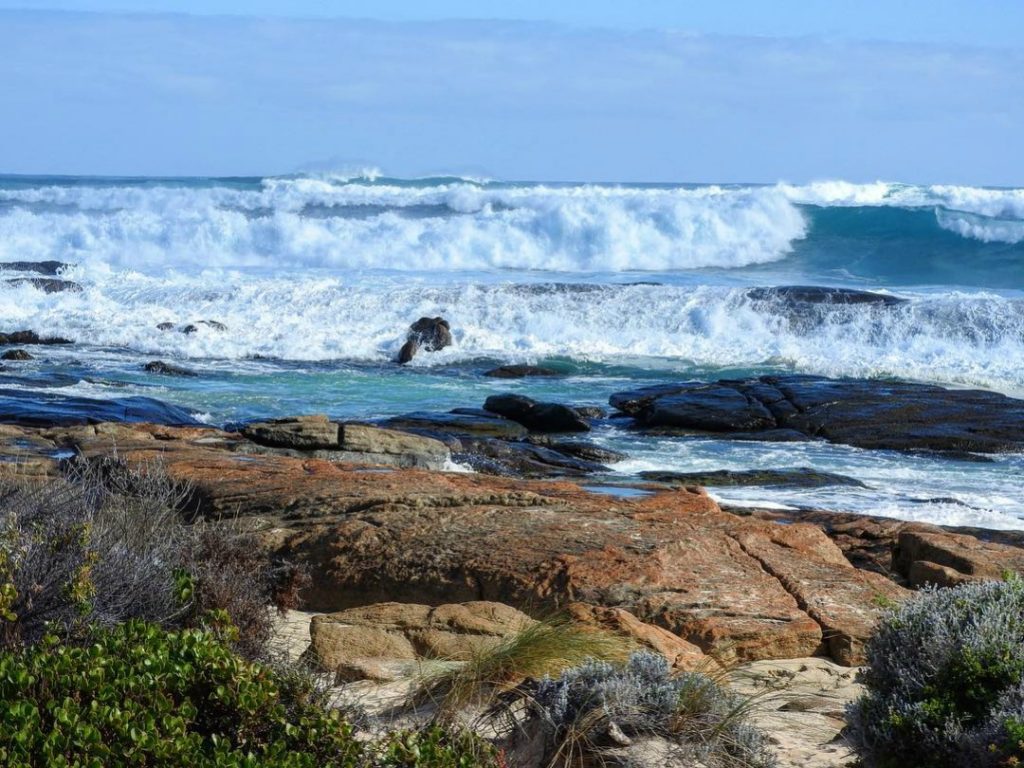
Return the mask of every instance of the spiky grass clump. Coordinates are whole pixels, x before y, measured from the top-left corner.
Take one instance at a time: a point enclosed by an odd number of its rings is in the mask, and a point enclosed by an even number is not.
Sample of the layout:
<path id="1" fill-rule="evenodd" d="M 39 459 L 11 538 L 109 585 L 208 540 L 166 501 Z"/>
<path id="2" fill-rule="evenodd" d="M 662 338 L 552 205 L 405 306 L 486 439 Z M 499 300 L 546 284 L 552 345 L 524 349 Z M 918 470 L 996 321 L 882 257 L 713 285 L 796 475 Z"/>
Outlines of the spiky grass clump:
<path id="1" fill-rule="evenodd" d="M 576 622 L 566 615 L 560 614 L 527 626 L 491 647 L 477 652 L 463 665 L 427 676 L 418 687 L 416 695 L 419 700 L 429 699 L 437 703 L 441 718 L 446 718 L 464 707 L 490 704 L 494 696 L 514 687 L 525 680 L 553 675 L 591 659 L 622 660 L 628 657 L 632 644 L 629 638 Z"/>
<path id="2" fill-rule="evenodd" d="M 616 747 L 623 747 L 639 737 L 660 737 L 671 744 L 672 758 L 699 763 L 709 768 L 773 768 L 777 763 L 763 733 L 750 725 L 747 718 L 754 698 L 736 696 L 707 675 L 695 671 L 674 675 L 663 656 L 648 652 L 634 652 L 624 666 L 594 660 L 563 672 L 559 677 L 541 680 L 533 696 L 533 726 L 542 729 L 545 747 L 544 764 L 551 766 L 581 766 L 610 763 Z"/>
<path id="3" fill-rule="evenodd" d="M 1014 577 L 1008 581 L 970 584 L 951 589 L 924 589 L 917 598 L 886 615 L 867 647 L 868 664 L 862 677 L 868 692 L 849 708 L 849 737 L 867 767 L 882 768 L 925 765 L 937 768 L 999 768 L 1024 764 L 1024 581 Z"/>

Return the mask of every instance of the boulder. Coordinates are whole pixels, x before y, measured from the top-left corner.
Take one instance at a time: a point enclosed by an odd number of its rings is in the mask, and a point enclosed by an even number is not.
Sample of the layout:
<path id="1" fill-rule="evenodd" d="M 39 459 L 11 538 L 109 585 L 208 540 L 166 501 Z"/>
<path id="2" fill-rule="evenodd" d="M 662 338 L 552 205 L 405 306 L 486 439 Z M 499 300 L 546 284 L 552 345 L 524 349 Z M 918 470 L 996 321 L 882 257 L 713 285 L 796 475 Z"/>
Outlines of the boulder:
<path id="1" fill-rule="evenodd" d="M 795 434 L 866 448 L 938 452 L 960 457 L 964 452 L 989 453 L 1024 450 L 1024 401 L 981 390 L 952 390 L 925 384 L 876 380 L 835 379 L 793 375 L 741 380 L 724 380 L 710 384 L 688 382 L 617 393 L 610 398 L 612 406 L 632 417 L 641 428 L 673 428 L 702 432 L 713 432 L 744 439 L 775 439 Z"/>
<path id="2" fill-rule="evenodd" d="M 521 424 L 531 431 L 547 433 L 574 432 L 590 431 L 590 424 L 572 408 L 563 404 L 538 402 L 524 396 L 511 394 L 489 396 L 484 405 L 485 410 Z"/>
<path id="3" fill-rule="evenodd" d="M 515 378 L 538 377 L 551 377 L 563 375 L 558 371 L 552 369 L 540 366 L 520 364 L 504 365 L 490 370 L 484 373 L 486 377 L 512 379 Z"/>
<path id="4" fill-rule="evenodd" d="M 0 357 L 0 359 L 7 361 L 28 361 L 34 359 L 32 355 L 26 351 L 21 349 L 7 350 Z"/>
<path id="5" fill-rule="evenodd" d="M 587 461 L 602 464 L 608 464 L 620 462 L 627 459 L 628 455 L 620 452 L 605 448 L 594 443 L 578 440 L 553 439 L 544 435 L 532 435 L 528 438 L 531 443 L 543 446 L 562 454 Z"/>
<path id="6" fill-rule="evenodd" d="M 530 617 L 509 606 L 489 601 L 473 601 L 464 603 L 435 606 L 392 602 L 369 605 L 329 614 L 313 616 L 310 626 L 311 643 L 309 655 L 321 668 L 341 674 L 342 679 L 352 679 L 359 675 L 381 678 L 395 668 L 393 662 L 410 662 L 424 660 L 469 661 L 475 654 L 493 647 L 506 637 L 522 630 L 534 623 Z"/>
<path id="7" fill-rule="evenodd" d="M 145 364 L 143 368 L 146 372 L 161 375 L 181 377 L 198 377 L 197 373 L 189 369 L 158 360 L 154 360 Z"/>
<path id="8" fill-rule="evenodd" d="M 452 344 L 452 338 L 449 322 L 441 317 L 422 317 L 410 326 L 405 343 L 400 351 L 398 360 L 400 364 L 405 364 L 411 361 L 421 347 L 429 352 L 438 351 Z"/>
<path id="9" fill-rule="evenodd" d="M 164 332 L 173 330 L 175 328 L 175 324 L 171 322 L 161 322 L 155 327 L 159 330 Z"/>
<path id="10" fill-rule="evenodd" d="M 307 455 L 334 461 L 368 464 L 381 464 L 404 468 L 443 469 L 450 459 L 450 450 L 442 443 L 429 437 L 362 424 L 333 422 L 325 415 L 309 415 L 247 424 L 241 430 L 242 434 L 258 446 L 289 451 L 293 455 Z M 237 450 L 250 451 L 246 446 L 240 446 Z"/>
<path id="11" fill-rule="evenodd" d="M 1009 574 L 1024 575 L 1024 548 L 983 541 L 972 536 L 947 532 L 940 529 L 927 530 L 904 528 L 899 532 L 893 555 L 894 568 L 907 578 L 909 585 L 916 587 L 932 584 L 946 587 L 973 580 L 1001 580 Z"/>
<path id="12" fill-rule="evenodd" d="M 453 457 L 458 463 L 469 466 L 476 471 L 490 474 L 520 477 L 584 476 L 589 474 L 608 471 L 607 467 L 599 463 L 575 457 L 550 448 L 525 442 L 514 442 L 489 438 L 476 438 L 462 437 L 458 451 Z"/>

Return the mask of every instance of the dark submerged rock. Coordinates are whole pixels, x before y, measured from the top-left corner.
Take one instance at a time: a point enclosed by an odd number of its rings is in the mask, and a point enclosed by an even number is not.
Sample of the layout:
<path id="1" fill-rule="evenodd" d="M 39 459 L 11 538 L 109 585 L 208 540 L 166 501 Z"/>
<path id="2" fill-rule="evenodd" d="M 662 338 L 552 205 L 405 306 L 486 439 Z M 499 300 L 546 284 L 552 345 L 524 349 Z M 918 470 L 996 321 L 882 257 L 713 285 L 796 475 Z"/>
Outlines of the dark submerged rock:
<path id="1" fill-rule="evenodd" d="M 779 301 L 790 306 L 807 305 L 865 305 L 895 306 L 907 303 L 907 299 L 885 294 L 853 289 L 815 286 L 779 286 L 751 288 L 746 294 L 749 298 L 756 301 Z"/>
<path id="2" fill-rule="evenodd" d="M 616 463 L 627 459 L 629 455 L 602 447 L 590 442 L 571 440 L 554 440 L 546 436 L 531 435 L 529 441 L 534 444 L 543 446 L 563 454 L 588 461 L 604 464 Z"/>
<path id="3" fill-rule="evenodd" d="M 24 426 L 65 426 L 111 422 L 142 422 L 165 425 L 198 425 L 197 421 L 185 409 L 147 397 L 135 397 L 108 399 L 97 399 L 69 396 L 48 392 L 0 389 L 0 423 Z"/>
<path id="4" fill-rule="evenodd" d="M 509 440 L 517 440 L 527 436 L 527 429 L 517 422 L 475 409 L 457 409 L 450 413 L 415 412 L 387 419 L 382 422 L 383 426 L 432 436 L 437 435 L 446 435 L 458 438 L 475 437 L 491 437 Z"/>
<path id="5" fill-rule="evenodd" d="M 562 452 L 543 446 L 521 441 L 511 441 L 489 438 L 483 439 L 463 438 L 461 452 L 454 454 L 453 459 L 482 473 L 518 477 L 538 477 L 579 476 L 608 471 L 607 467 L 599 463 L 569 456 Z"/>
<path id="6" fill-rule="evenodd" d="M 533 377 L 551 377 L 563 375 L 560 372 L 546 367 L 530 365 L 504 365 L 488 371 L 484 373 L 484 376 L 495 378 L 503 378 L 507 379 Z"/>
<path id="7" fill-rule="evenodd" d="M 174 323 L 170 322 L 161 322 L 155 327 L 161 331 L 172 331 L 175 327 Z"/>
<path id="8" fill-rule="evenodd" d="M 204 326 L 220 332 L 224 332 L 228 330 L 226 325 L 218 321 L 206 320 L 199 320 L 194 323 L 186 325 L 181 331 L 184 334 L 189 335 L 198 331 L 198 326 Z"/>
<path id="9" fill-rule="evenodd" d="M 0 269 L 7 271 L 28 272 L 32 272 L 43 275 L 56 276 L 66 269 L 74 265 L 54 260 L 47 260 L 38 262 L 24 261 L 6 262 L 0 263 Z"/>
<path id="10" fill-rule="evenodd" d="M 411 361 L 421 347 L 430 352 L 438 351 L 451 345 L 452 339 L 449 322 L 442 317 L 438 316 L 433 318 L 422 317 L 412 324 L 409 329 L 406 341 L 400 351 L 398 359 L 399 364 L 405 364 Z"/>
<path id="11" fill-rule="evenodd" d="M 48 294 L 63 292 L 82 292 L 82 286 L 76 282 L 54 278 L 32 277 L 11 278 L 5 281 L 8 285 L 30 285 Z"/>
<path id="12" fill-rule="evenodd" d="M 933 385 L 875 380 L 839 379 L 794 375 L 742 380 L 723 380 L 712 384 L 686 383 L 653 387 L 614 394 L 610 399 L 612 406 L 633 417 L 639 427 L 672 428 L 718 433 L 750 439 L 774 439 L 780 431 L 866 448 L 937 452 L 960 456 L 964 452 L 992 453 L 1024 450 L 1024 401 L 981 390 L 953 390 Z"/>
<path id="13" fill-rule="evenodd" d="M 26 351 L 21 349 L 7 350 L 0 357 L 0 359 L 7 361 L 26 361 L 34 359 L 32 355 Z"/>
<path id="14" fill-rule="evenodd" d="M 0 346 L 11 345 L 69 345 L 75 343 L 70 340 L 59 337 L 40 337 L 36 332 L 28 330 L 22 330 L 9 333 L 0 333 Z"/>
<path id="15" fill-rule="evenodd" d="M 162 375 L 181 377 L 197 377 L 198 375 L 195 371 L 158 360 L 154 360 L 144 364 L 143 369 L 147 372 Z"/>
<path id="16" fill-rule="evenodd" d="M 572 408 L 563 404 L 538 402 L 527 397 L 511 394 L 489 396 L 484 405 L 485 410 L 515 421 L 532 431 L 552 433 L 563 432 L 584 432 L 590 430 L 590 425 Z"/>
<path id="17" fill-rule="evenodd" d="M 646 480 L 674 485 L 732 487 L 747 486 L 813 488 L 833 486 L 866 487 L 861 481 L 842 475 L 820 471 L 807 467 L 791 469 L 762 469 L 740 471 L 722 470 L 703 472 L 686 472 L 650 471 L 640 472 L 639 476 Z"/>

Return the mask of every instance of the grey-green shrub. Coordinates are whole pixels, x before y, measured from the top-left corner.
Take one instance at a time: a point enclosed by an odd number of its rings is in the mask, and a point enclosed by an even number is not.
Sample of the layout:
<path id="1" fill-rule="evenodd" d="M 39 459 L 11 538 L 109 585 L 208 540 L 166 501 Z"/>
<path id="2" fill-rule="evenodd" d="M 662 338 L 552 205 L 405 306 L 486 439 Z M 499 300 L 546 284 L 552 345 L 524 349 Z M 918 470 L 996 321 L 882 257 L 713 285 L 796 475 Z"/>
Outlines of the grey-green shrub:
<path id="1" fill-rule="evenodd" d="M 748 722 L 747 701 L 728 691 L 707 675 L 695 672 L 672 675 L 667 661 L 659 654 L 635 651 L 624 666 L 594 661 L 565 671 L 559 677 L 541 680 L 533 694 L 534 724 L 544 731 L 546 763 L 583 764 L 609 742 L 607 736 L 613 728 L 627 737 L 660 736 L 673 742 L 680 759 L 698 761 L 708 768 L 740 767 L 771 768 L 777 764 L 764 734 Z"/>
<path id="2" fill-rule="evenodd" d="M 1015 578 L 1002 582 L 974 583 L 951 589 L 930 589 L 885 616 L 867 646 L 868 663 L 862 677 L 868 692 L 849 708 L 849 738 L 868 768 L 909 768 L 916 765 L 937 768 L 1000 768 L 1024 763 L 1024 581 Z"/>

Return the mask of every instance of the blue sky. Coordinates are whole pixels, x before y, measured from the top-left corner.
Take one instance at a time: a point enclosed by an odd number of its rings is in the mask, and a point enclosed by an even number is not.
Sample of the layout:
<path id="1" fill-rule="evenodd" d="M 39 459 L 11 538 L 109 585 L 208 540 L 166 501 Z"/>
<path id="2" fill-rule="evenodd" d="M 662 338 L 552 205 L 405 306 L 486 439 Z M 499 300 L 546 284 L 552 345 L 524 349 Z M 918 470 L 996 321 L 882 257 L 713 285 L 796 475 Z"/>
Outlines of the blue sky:
<path id="1" fill-rule="evenodd" d="M 327 3 L 322 0 L 167 2 L 85 0 L 13 4 L 0 0 L 0 172 L 201 175 L 285 173 L 305 169 L 344 170 L 371 165 L 397 175 L 465 171 L 502 178 L 645 181 L 764 181 L 830 178 L 1014 185 L 1024 183 L 1024 153 L 1018 148 L 1024 119 L 1024 4 L 1015 0 L 848 2 L 805 0 L 706 2 L 466 2 L 459 0 Z"/>

